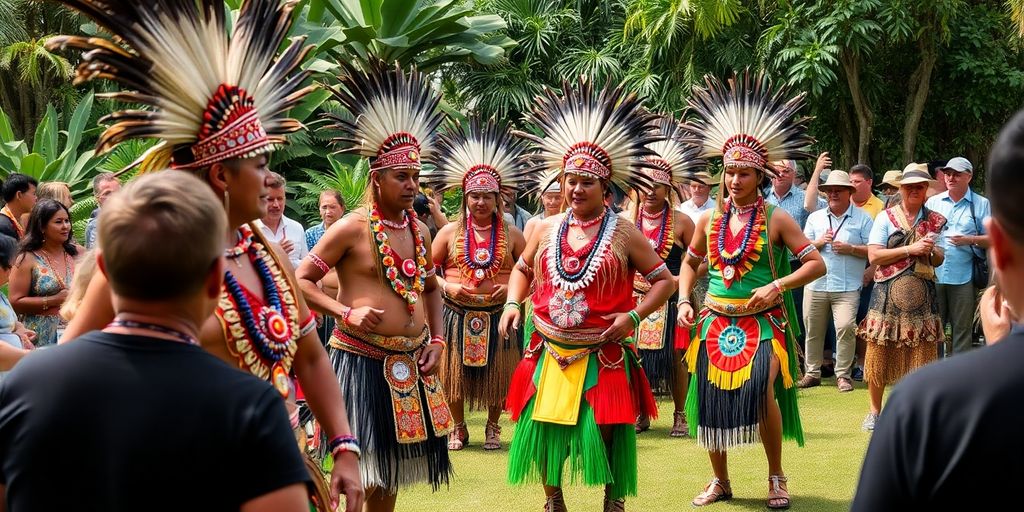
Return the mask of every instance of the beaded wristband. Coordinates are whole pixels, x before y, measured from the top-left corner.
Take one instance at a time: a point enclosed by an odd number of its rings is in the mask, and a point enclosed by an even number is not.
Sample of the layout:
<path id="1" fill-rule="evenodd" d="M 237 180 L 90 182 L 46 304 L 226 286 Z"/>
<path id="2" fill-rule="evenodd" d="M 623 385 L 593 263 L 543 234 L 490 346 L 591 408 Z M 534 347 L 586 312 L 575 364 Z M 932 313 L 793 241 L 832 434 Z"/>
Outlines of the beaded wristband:
<path id="1" fill-rule="evenodd" d="M 777 279 L 772 282 L 772 284 L 775 288 L 780 294 L 784 292 L 785 290 L 779 279 Z"/>
<path id="2" fill-rule="evenodd" d="M 513 307 L 517 310 L 521 311 L 522 306 L 521 303 L 517 302 L 518 301 L 509 300 L 504 304 L 504 308 L 505 310 L 509 309 Z"/>
<path id="3" fill-rule="evenodd" d="M 333 450 L 337 446 L 343 443 L 354 443 L 358 444 L 358 440 L 355 436 L 351 435 L 340 435 L 334 437 L 330 439 L 328 444 L 329 450 Z"/>
<path id="4" fill-rule="evenodd" d="M 434 345 L 435 344 L 443 346 L 441 347 L 446 347 L 446 343 L 444 337 L 440 335 L 435 335 L 431 337 L 430 345 Z"/>
<path id="5" fill-rule="evenodd" d="M 308 256 L 309 260 L 319 269 L 325 274 L 329 272 L 330 268 L 319 256 L 314 253 L 309 253 Z"/>
<path id="6" fill-rule="evenodd" d="M 629 310 L 628 314 L 632 320 L 635 328 L 639 327 L 639 326 L 641 322 L 641 318 L 638 313 L 634 310 Z"/>
<path id="7" fill-rule="evenodd" d="M 349 452 L 354 453 L 357 457 L 357 459 L 361 459 L 361 450 L 357 443 L 346 442 L 341 444 L 337 446 L 331 450 L 332 457 L 335 458 L 341 453 L 345 452 Z"/>
<path id="8" fill-rule="evenodd" d="M 345 311 L 342 313 L 341 318 L 342 323 L 346 325 L 351 325 L 349 321 L 349 317 L 350 317 L 352 311 L 352 307 L 346 307 Z"/>

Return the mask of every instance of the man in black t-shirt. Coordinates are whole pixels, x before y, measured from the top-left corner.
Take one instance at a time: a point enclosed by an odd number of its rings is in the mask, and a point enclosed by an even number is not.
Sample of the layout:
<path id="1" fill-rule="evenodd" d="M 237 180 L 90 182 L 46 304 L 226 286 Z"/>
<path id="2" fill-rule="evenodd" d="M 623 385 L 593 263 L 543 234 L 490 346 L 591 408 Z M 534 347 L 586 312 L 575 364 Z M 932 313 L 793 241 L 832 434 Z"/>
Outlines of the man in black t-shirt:
<path id="1" fill-rule="evenodd" d="M 197 345 L 197 329 L 211 313 L 219 297 L 223 272 L 223 233 L 227 230 L 224 211 L 210 189 L 188 173 L 168 171 L 138 178 L 106 203 L 101 213 L 98 263 L 110 282 L 117 317 L 106 329 L 85 334 L 72 343 L 37 351 L 21 361 L 0 385 L 0 478 L 7 508 L 14 511 L 80 510 L 125 511 L 132 510 L 297 512 L 310 510 L 304 485 L 308 478 L 279 395 L 267 382 L 229 366 Z"/>
<path id="2" fill-rule="evenodd" d="M 876 424 L 852 507 L 853 512 L 875 512 L 913 510 L 1000 510 L 1012 508 L 1016 489 L 1024 480 L 1024 438 L 1020 434 L 1024 419 L 1021 395 L 1024 391 L 1024 372 L 1019 368 L 1024 360 L 1024 327 L 1015 326 L 1010 334 L 992 346 L 926 366 L 905 378 L 896 388 Z M 990 154 L 987 183 L 992 215 L 984 224 L 990 237 L 990 255 L 997 286 L 1006 302 L 994 306 L 1009 310 L 997 316 L 1005 318 L 1024 318 L 1024 268 L 1024 210 L 1019 199 L 1024 196 L 1024 111 L 1020 112 L 1004 127 Z"/>

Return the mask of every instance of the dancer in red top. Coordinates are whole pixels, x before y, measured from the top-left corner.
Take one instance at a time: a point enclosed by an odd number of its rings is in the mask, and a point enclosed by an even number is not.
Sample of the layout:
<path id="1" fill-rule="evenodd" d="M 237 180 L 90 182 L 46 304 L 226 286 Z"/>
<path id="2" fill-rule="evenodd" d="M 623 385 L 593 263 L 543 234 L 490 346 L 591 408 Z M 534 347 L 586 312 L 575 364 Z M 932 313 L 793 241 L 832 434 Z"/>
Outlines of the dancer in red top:
<path id="1" fill-rule="evenodd" d="M 535 142 L 540 156 L 537 168 L 562 168 L 561 185 L 570 209 L 565 213 L 544 219 L 535 230 L 510 279 L 508 298 L 500 328 L 503 337 L 521 328 L 521 305 L 533 280 L 532 298 L 534 331 L 509 389 L 507 406 L 517 424 L 510 451 L 509 480 L 513 483 L 539 481 L 545 485 L 546 511 L 565 511 L 561 488 L 563 465 L 568 457 L 574 475 L 589 485 L 605 485 L 604 511 L 624 511 L 624 497 L 637 493 L 637 472 L 635 420 L 638 414 L 657 415 L 648 380 L 639 363 L 631 335 L 643 318 L 662 306 L 676 288 L 673 278 L 640 230 L 604 205 L 604 196 L 611 186 L 650 190 L 650 181 L 640 170 L 653 165 L 643 158 L 653 153 L 645 145 L 660 139 L 653 117 L 643 111 L 635 97 L 609 87 L 596 93 L 586 81 L 575 88 L 564 85 L 561 97 L 549 90 L 542 96 L 531 120 L 543 130 L 544 137 L 523 134 Z M 639 270 L 652 285 L 643 302 L 637 306 L 632 294 L 633 275 Z"/>
<path id="2" fill-rule="evenodd" d="M 694 223 L 689 217 L 673 208 L 672 195 L 677 185 L 695 179 L 697 170 L 704 166 L 704 160 L 697 158 L 699 148 L 687 142 L 678 122 L 668 116 L 658 120 L 659 131 L 667 139 L 649 145 L 656 155 L 648 158 L 656 167 L 645 171 L 655 185 L 649 193 L 641 193 L 629 217 L 644 234 L 674 276 L 678 276 L 685 248 L 694 234 Z M 668 302 L 643 321 L 635 335 L 637 346 L 653 388 L 659 393 L 670 393 L 674 404 L 673 425 L 670 433 L 670 437 L 685 437 L 689 435 L 684 409 L 689 376 L 683 361 L 683 353 L 690 339 L 690 333 L 676 325 L 676 294 Z M 634 295 L 639 303 L 651 285 L 638 273 L 634 280 Z M 637 433 L 645 431 L 650 427 L 650 418 L 642 416 L 637 420 Z"/>
<path id="3" fill-rule="evenodd" d="M 498 337 L 498 324 L 507 292 L 508 276 L 525 246 L 523 235 L 515 226 L 504 222 L 500 193 L 517 194 L 526 177 L 524 154 L 526 140 L 513 137 L 507 125 L 472 117 L 466 130 L 459 124 L 439 137 L 438 150 L 434 158 L 435 172 L 422 178 L 439 193 L 451 188 L 461 188 L 463 195 L 462 211 L 456 222 L 449 223 L 439 231 L 432 245 L 432 252 L 444 298 L 445 337 L 449 347 L 441 367 L 441 377 L 457 428 L 449 437 L 448 450 L 460 450 L 468 443 L 469 433 L 464 420 L 465 400 L 474 408 L 487 408 L 488 415 L 483 446 L 485 450 L 499 449 L 501 428 L 498 423 L 512 373 L 521 356 L 521 341 L 517 336 L 505 338 Z"/>

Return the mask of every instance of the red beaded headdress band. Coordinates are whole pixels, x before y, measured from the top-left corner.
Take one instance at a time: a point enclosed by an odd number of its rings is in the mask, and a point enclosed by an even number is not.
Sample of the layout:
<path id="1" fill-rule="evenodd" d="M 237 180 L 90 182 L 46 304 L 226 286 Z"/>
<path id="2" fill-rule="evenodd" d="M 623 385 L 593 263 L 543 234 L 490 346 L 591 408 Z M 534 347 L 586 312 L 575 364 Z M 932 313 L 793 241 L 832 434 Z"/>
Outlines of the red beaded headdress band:
<path id="1" fill-rule="evenodd" d="M 658 129 L 664 140 L 652 143 L 648 147 L 655 153 L 647 159 L 652 165 L 648 174 L 655 183 L 670 186 L 687 182 L 693 179 L 698 171 L 705 167 L 706 162 L 697 156 L 700 150 L 693 139 L 683 130 L 681 125 L 672 118 L 666 116 L 658 119 L 657 123 Z"/>
<path id="2" fill-rule="evenodd" d="M 519 190 L 527 179 L 526 162 L 524 158 L 526 142 L 513 136 L 507 124 L 491 119 L 485 122 L 478 117 L 471 116 L 467 125 L 455 122 L 438 137 L 436 150 L 431 161 L 436 168 L 430 173 L 423 176 L 422 180 L 439 191 L 462 187 L 464 195 L 473 192 L 496 193 L 511 193 Z"/>
<path id="3" fill-rule="evenodd" d="M 99 0 L 58 0 L 65 5 L 89 17 L 112 34 L 115 41 L 91 36 L 57 36 L 46 42 L 49 49 L 70 47 L 83 51 L 75 79 L 76 83 L 102 78 L 112 80 L 127 89 L 101 95 L 109 99 L 152 107 L 147 110 L 122 110 L 106 116 L 100 122 L 114 122 L 101 135 L 95 152 L 106 153 L 123 141 L 136 138 L 156 138 L 162 141 L 136 162 L 142 172 L 167 168 L 198 168 L 230 159 L 251 157 L 268 152 L 285 143 L 285 135 L 303 128 L 300 122 L 285 115 L 314 86 L 300 87 L 309 71 L 296 71 L 311 47 L 303 47 L 305 36 L 293 38 L 283 53 L 276 52 L 291 27 L 294 0 L 246 0 L 232 26 L 228 27 L 224 4 L 204 2 L 114 2 Z"/>
<path id="4" fill-rule="evenodd" d="M 815 141 L 805 133 L 811 118 L 798 115 L 804 103 L 804 93 L 787 99 L 787 90 L 783 88 L 773 91 L 769 81 L 762 72 L 754 75 L 748 71 L 731 79 L 725 84 L 710 75 L 705 77 L 705 87 L 695 87 L 689 103 L 696 116 L 686 123 L 683 128 L 702 148 L 700 156 L 704 158 L 722 157 L 725 168 L 747 167 L 762 170 L 773 176 L 775 172 L 769 162 L 811 158 L 808 148 Z"/>

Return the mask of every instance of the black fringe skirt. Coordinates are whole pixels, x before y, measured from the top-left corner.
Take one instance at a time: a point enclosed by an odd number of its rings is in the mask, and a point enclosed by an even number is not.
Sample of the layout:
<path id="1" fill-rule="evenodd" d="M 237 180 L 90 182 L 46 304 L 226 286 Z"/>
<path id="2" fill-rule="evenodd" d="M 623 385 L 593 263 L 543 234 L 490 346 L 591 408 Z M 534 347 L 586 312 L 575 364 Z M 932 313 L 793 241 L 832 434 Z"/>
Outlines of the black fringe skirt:
<path id="1" fill-rule="evenodd" d="M 676 348 L 676 318 L 678 311 L 676 300 L 674 295 L 668 302 L 665 310 L 664 343 L 662 349 L 652 350 L 638 349 L 641 364 L 648 376 L 653 392 L 657 395 L 671 394 L 676 379 L 675 370 L 676 365 L 682 360 L 682 356 Z"/>
<path id="2" fill-rule="evenodd" d="M 362 452 L 360 466 L 363 485 L 368 489 L 379 488 L 392 495 L 397 493 L 399 487 L 426 481 L 435 490 L 448 485 L 453 472 L 447 448 L 447 436 L 435 436 L 430 420 L 426 422 L 427 441 L 409 444 L 400 444 L 397 439 L 389 386 L 384 376 L 383 361 L 358 355 L 331 347 L 329 354 L 343 394 L 353 435 L 359 439 Z M 423 384 L 419 383 L 419 393 L 424 397 Z"/>

